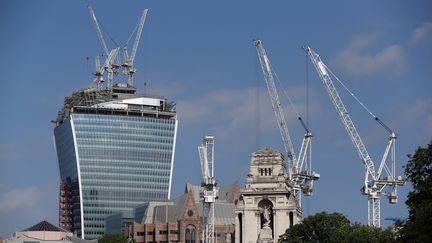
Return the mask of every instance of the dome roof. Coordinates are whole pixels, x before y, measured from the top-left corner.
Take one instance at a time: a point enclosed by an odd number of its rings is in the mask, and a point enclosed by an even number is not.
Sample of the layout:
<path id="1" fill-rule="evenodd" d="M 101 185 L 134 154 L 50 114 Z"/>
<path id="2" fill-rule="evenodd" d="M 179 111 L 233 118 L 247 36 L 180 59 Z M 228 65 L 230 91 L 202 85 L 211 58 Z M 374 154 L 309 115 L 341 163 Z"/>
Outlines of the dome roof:
<path id="1" fill-rule="evenodd" d="M 45 220 L 44 220 L 22 231 L 48 231 L 63 232 L 67 232 L 67 231 L 57 226 L 56 226 Z"/>

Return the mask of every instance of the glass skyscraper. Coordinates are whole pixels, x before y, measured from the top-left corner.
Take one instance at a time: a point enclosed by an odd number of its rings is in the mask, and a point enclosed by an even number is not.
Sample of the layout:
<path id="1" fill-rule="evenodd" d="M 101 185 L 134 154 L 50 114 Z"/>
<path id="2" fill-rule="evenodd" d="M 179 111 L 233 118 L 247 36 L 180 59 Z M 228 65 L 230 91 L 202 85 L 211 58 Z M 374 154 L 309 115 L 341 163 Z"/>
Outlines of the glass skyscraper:
<path id="1" fill-rule="evenodd" d="M 169 198 L 171 187 L 171 183 L 177 128 L 177 118 L 175 110 L 175 104 L 162 97 L 153 97 L 136 94 L 136 89 L 127 85 L 116 85 L 103 90 L 91 88 L 75 91 L 72 95 L 65 98 L 65 106 L 59 113 L 54 131 L 55 145 L 59 163 L 61 181 L 60 188 L 60 226 L 74 232 L 80 237 L 87 239 L 93 239 L 97 238 L 105 233 L 105 217 L 116 212 L 132 212 L 133 208 L 149 200 L 163 200 Z"/>

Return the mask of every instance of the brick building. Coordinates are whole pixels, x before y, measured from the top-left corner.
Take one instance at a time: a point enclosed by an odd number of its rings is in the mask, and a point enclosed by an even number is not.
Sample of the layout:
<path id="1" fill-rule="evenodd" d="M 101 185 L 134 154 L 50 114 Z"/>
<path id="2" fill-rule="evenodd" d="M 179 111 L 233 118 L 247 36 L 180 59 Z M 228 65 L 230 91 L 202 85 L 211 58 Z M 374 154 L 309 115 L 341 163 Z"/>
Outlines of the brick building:
<path id="1" fill-rule="evenodd" d="M 200 243 L 202 232 L 202 221 L 201 217 L 202 211 L 202 205 L 200 202 L 200 187 L 187 184 L 185 190 L 185 194 L 172 200 L 166 201 L 151 201 L 136 208 L 135 207 L 134 224 L 125 229 L 125 235 L 129 238 L 133 238 L 137 243 L 158 242 L 162 243 L 175 242 Z M 219 188 L 219 197 L 215 204 L 215 237 L 216 242 L 234 242 L 235 230 L 235 218 L 234 209 L 240 195 L 240 187 L 239 182 L 231 185 Z"/>

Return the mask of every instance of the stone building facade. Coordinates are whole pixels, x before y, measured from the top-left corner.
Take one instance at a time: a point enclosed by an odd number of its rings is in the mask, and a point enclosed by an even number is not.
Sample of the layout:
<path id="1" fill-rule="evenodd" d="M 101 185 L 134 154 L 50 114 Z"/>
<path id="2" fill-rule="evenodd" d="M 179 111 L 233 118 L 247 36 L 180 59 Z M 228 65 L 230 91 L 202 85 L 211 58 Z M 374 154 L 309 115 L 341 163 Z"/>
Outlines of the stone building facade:
<path id="1" fill-rule="evenodd" d="M 241 195 L 235 210 L 235 242 L 247 243 L 266 242 L 277 242 L 278 238 L 291 226 L 300 222 L 302 213 L 301 209 L 294 197 L 293 189 L 287 182 L 288 177 L 285 166 L 284 158 L 282 154 L 270 148 L 265 149 L 252 153 L 249 172 L 246 178 L 245 188 L 241 191 Z"/>

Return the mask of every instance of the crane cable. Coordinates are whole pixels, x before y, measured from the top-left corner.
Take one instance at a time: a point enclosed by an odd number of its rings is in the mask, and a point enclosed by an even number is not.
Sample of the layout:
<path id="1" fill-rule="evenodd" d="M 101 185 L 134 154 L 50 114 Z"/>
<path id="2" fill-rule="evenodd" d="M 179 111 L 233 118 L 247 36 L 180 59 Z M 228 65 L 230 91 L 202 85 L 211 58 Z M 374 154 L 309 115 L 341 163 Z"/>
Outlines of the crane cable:
<path id="1" fill-rule="evenodd" d="M 283 86 L 275 70 L 271 64 L 272 63 L 269 63 L 271 70 L 272 70 L 276 80 L 279 84 L 283 92 L 287 98 L 292 108 L 296 114 L 298 119 L 299 120 L 301 124 L 308 133 L 309 131 L 309 130 L 305 123 L 303 121 L 297 110 L 290 97 Z"/>
<path id="2" fill-rule="evenodd" d="M 140 24 L 140 21 L 139 21 L 134 29 L 130 35 L 128 39 L 125 44 L 125 46 L 127 46 L 132 37 L 137 31 L 138 28 Z"/>
<path id="3" fill-rule="evenodd" d="M 386 130 L 391 134 L 393 133 L 393 130 L 391 129 L 383 122 L 373 113 L 368 109 L 364 103 L 360 101 L 354 93 L 332 72 L 331 69 L 328 68 L 325 63 L 321 62 L 321 63 L 326 69 L 342 86 L 360 105 L 364 108 L 364 110 L 368 112 L 372 117 L 375 120 Z"/>

